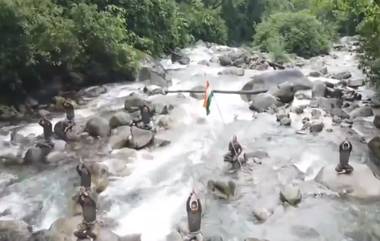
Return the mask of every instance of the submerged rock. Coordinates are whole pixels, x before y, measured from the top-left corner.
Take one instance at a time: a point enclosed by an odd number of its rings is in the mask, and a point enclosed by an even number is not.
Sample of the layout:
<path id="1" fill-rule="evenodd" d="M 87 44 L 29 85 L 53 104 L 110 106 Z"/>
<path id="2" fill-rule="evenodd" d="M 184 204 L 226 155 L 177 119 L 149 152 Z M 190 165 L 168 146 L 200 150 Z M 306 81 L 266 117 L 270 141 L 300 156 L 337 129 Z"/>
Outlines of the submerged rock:
<path id="1" fill-rule="evenodd" d="M 264 223 L 269 217 L 273 215 L 273 211 L 263 208 L 259 209 L 255 209 L 253 210 L 253 214 L 256 219 L 258 223 Z"/>
<path id="2" fill-rule="evenodd" d="M 297 186 L 292 185 L 288 185 L 281 190 L 280 195 L 280 199 L 282 202 L 286 202 L 294 206 L 301 202 L 302 198 L 302 194 L 300 188 Z"/>
<path id="3" fill-rule="evenodd" d="M 220 182 L 222 181 L 217 181 L 209 180 L 207 184 L 207 187 L 210 192 L 217 197 L 223 199 L 228 200 L 234 196 L 236 191 L 236 184 L 232 181 L 227 182 L 229 183 Z"/>
<path id="4" fill-rule="evenodd" d="M 322 121 L 318 120 L 315 120 L 311 122 L 310 125 L 310 132 L 313 133 L 317 133 L 322 131 L 324 127 L 324 123 Z"/>
<path id="5" fill-rule="evenodd" d="M 218 75 L 229 75 L 240 76 L 244 76 L 245 73 L 244 69 L 233 67 L 229 67 L 231 68 L 227 68 L 218 73 Z"/>
<path id="6" fill-rule="evenodd" d="M 335 170 L 336 165 L 331 165 L 326 167 L 321 170 L 316 179 L 320 183 L 324 185 L 330 189 L 336 192 L 343 193 L 356 198 L 367 200 L 380 200 L 380 180 L 375 177 L 371 169 L 367 165 L 361 164 L 351 163 L 354 169 L 354 171 L 349 175 L 344 174 L 338 175 Z"/>
<path id="7" fill-rule="evenodd" d="M 348 71 L 344 71 L 342 72 L 333 74 L 332 77 L 332 78 L 340 80 L 348 79 L 352 76 L 350 72 Z"/>

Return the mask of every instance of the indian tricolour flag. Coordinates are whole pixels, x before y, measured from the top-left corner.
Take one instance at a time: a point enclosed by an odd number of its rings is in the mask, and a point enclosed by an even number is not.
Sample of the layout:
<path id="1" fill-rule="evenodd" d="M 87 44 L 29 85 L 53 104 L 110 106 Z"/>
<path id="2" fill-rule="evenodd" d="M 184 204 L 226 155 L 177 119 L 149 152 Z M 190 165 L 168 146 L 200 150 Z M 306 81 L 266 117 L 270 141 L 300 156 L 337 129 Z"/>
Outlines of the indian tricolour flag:
<path id="1" fill-rule="evenodd" d="M 213 92 L 211 87 L 208 81 L 206 81 L 206 85 L 204 99 L 203 107 L 207 108 L 206 109 L 207 116 L 210 112 L 210 108 L 211 100 L 213 96 Z"/>

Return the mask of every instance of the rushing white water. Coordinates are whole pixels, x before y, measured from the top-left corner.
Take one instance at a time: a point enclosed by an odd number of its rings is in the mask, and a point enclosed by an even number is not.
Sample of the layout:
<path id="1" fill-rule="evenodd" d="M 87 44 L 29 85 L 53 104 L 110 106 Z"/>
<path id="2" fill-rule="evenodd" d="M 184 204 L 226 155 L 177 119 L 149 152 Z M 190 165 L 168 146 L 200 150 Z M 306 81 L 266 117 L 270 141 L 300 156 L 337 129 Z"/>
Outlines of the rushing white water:
<path id="1" fill-rule="evenodd" d="M 242 240 L 247 237 L 265 238 L 272 241 L 325 240 L 344 240 L 346 231 L 355 226 L 355 214 L 369 208 L 380 210 L 378 206 L 369 206 L 332 199 L 321 199 L 305 198 L 298 208 L 283 208 L 278 202 L 278 193 L 281 186 L 291 183 L 299 183 L 305 193 L 326 192 L 324 188 L 312 181 L 323 166 L 337 162 L 337 144 L 347 135 L 346 130 L 336 127 L 333 133 L 323 132 L 318 135 L 299 135 L 295 133 L 301 126 L 302 118 L 310 115 L 310 108 L 302 115 L 291 114 L 293 122 L 290 128 L 280 127 L 276 121 L 275 116 L 264 113 L 253 116 L 246 103 L 237 95 L 215 95 L 212 102 L 210 115 L 206 116 L 201 100 L 173 95 L 148 97 L 152 102 L 161 101 L 176 106 L 169 116 L 172 120 L 170 129 L 160 131 L 156 137 L 171 140 L 171 145 L 157 149 L 149 149 L 138 151 L 132 163 L 124 163 L 131 174 L 123 177 L 115 177 L 108 188 L 100 196 L 101 202 L 110 203 L 106 210 L 99 210 L 100 218 L 107 217 L 116 220 L 119 225 L 112 230 L 121 235 L 141 232 L 143 241 L 162 241 L 179 225 L 183 225 L 186 216 L 185 209 L 185 200 L 193 188 L 199 192 L 204 206 L 205 214 L 202 227 L 204 232 L 209 235 L 222 235 L 227 240 Z M 31 213 L 37 214 L 28 218 L 34 225 L 36 230 L 48 228 L 56 219 L 69 213 L 68 202 L 75 190 L 74 183 L 78 181 L 73 165 L 68 165 L 59 169 L 49 170 L 31 174 L 26 171 L 10 170 L 25 179 L 9 186 L 7 193 L 0 195 L 0 213 L 9 208 L 11 214 L 0 217 L 0 219 L 23 218 Z M 199 61 L 208 60 L 224 51 L 227 47 L 216 47 L 208 48 L 202 45 L 184 50 L 192 60 L 189 66 L 171 64 L 169 60 L 163 60 L 162 64 L 169 70 L 173 78 L 171 89 L 187 89 L 199 85 L 204 85 L 206 78 L 215 89 L 239 90 L 252 76 L 266 71 L 246 70 L 243 77 L 217 75 L 224 67 L 212 63 L 208 66 L 198 64 Z M 123 98 L 132 92 L 137 92 L 143 87 L 143 83 L 107 84 L 107 93 L 101 95 L 76 111 L 79 120 L 104 112 L 123 109 Z M 222 159 L 227 147 L 228 142 L 233 134 L 237 134 L 241 143 L 247 151 L 263 150 L 270 156 L 263 160 L 263 165 L 252 165 L 253 171 L 243 172 L 236 175 L 226 175 Z M 206 184 L 209 179 L 225 180 L 234 180 L 238 186 L 238 199 L 229 203 L 216 200 L 207 194 Z M 337 59 L 327 56 L 318 58 L 325 63 L 331 73 L 348 70 L 356 77 L 360 77 L 356 59 L 347 52 L 336 52 Z M 260 225 L 253 223 L 252 208 L 264 208 L 273 210 L 274 214 L 268 221 Z M 353 140 L 355 147 L 352 157 L 353 162 L 362 162 L 368 159 L 367 148 L 357 140 Z M 43 132 L 37 124 L 30 124 L 23 127 L 19 133 L 25 136 L 30 134 L 39 135 Z M 307 75 L 314 67 L 314 60 L 310 60 L 301 70 Z M 103 161 L 111 167 L 117 160 L 106 156 Z M 296 99 L 292 105 L 305 105 L 310 101 Z M 325 128 L 332 128 L 331 118 L 324 118 Z M 9 141 L 9 135 L 1 136 L 1 141 Z M 16 147 L 6 147 L 4 151 L 11 150 Z M 314 230 L 316 234 L 310 235 L 310 229 Z M 64 116 L 52 120 L 54 123 Z"/>

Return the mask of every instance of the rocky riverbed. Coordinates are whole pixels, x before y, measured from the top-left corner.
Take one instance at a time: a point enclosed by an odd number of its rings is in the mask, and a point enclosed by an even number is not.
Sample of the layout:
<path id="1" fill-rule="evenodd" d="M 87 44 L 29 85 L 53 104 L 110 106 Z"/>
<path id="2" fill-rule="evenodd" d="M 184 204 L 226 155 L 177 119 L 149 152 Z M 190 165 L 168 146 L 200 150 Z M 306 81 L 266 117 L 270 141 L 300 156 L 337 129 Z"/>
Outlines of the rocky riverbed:
<path id="1" fill-rule="evenodd" d="M 156 63 L 150 62 L 140 73 L 139 82 L 114 84 L 91 88 L 83 91 L 86 96 L 76 109 L 77 126 L 67 141 L 55 140 L 55 148 L 43 161 L 37 160 L 31 164 L 24 163 L 25 152 L 41 139 L 42 129 L 37 123 L 2 126 L 0 133 L 0 153 L 2 164 L 0 176 L 0 235 L 7 235 L 14 240 L 74 240 L 71 232 L 79 221 L 72 199 L 78 190 L 79 179 L 74 167 L 81 158 L 90 165 L 94 174 L 94 186 L 98 193 L 99 229 L 105 240 L 177 241 L 186 228 L 185 200 L 193 188 L 200 194 L 204 209 L 202 231 L 208 240 L 268 240 L 272 241 L 325 240 L 380 240 L 378 229 L 379 216 L 380 182 L 377 178 L 377 160 L 380 156 L 380 132 L 380 119 L 376 114 L 380 106 L 374 91 L 364 83 L 364 76 L 358 68 L 354 39 L 344 38 L 329 55 L 306 60 L 298 58 L 285 66 L 279 66 L 267 61 L 266 54 L 253 54 L 240 49 L 201 43 L 186 49 L 171 59 L 164 59 Z M 268 90 L 263 94 L 248 96 L 214 94 L 210 113 L 207 117 L 202 106 L 202 95 L 172 94 L 162 95 L 162 88 L 177 89 L 202 89 L 207 79 L 216 90 Z M 237 135 L 246 152 L 261 165 L 251 161 L 238 172 L 231 174 L 222 159 L 233 133 Z M 131 142 L 129 138 L 131 131 L 126 124 L 134 117 L 136 108 L 145 103 L 155 110 L 154 121 L 157 132 L 153 139 L 153 133 L 132 129 L 136 139 Z M 338 161 L 338 144 L 347 137 L 354 145 L 351 160 L 355 170 L 352 176 L 337 176 L 333 170 Z M 53 125 L 64 118 L 63 114 L 52 116 Z"/>

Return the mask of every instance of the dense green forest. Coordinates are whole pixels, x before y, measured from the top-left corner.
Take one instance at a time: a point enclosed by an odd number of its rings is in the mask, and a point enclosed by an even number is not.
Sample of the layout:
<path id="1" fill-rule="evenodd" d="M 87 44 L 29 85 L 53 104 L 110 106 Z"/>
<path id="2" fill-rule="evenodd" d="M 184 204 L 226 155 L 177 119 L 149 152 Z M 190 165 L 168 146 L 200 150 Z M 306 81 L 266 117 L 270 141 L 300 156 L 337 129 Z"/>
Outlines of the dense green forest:
<path id="1" fill-rule="evenodd" d="M 373 80 L 380 75 L 380 7 L 371 0 L 0 0 L 0 90 L 2 98 L 24 96 L 47 89 L 46 93 L 54 93 L 54 89 L 68 89 L 108 81 L 128 80 L 135 78 L 139 62 L 146 54 L 158 57 L 178 47 L 184 47 L 200 39 L 205 41 L 236 46 L 246 45 L 273 53 L 275 60 L 284 61 L 283 56 L 287 53 L 293 53 L 307 58 L 328 52 L 332 42 L 339 36 L 361 34 L 362 38 L 362 66 Z"/>

